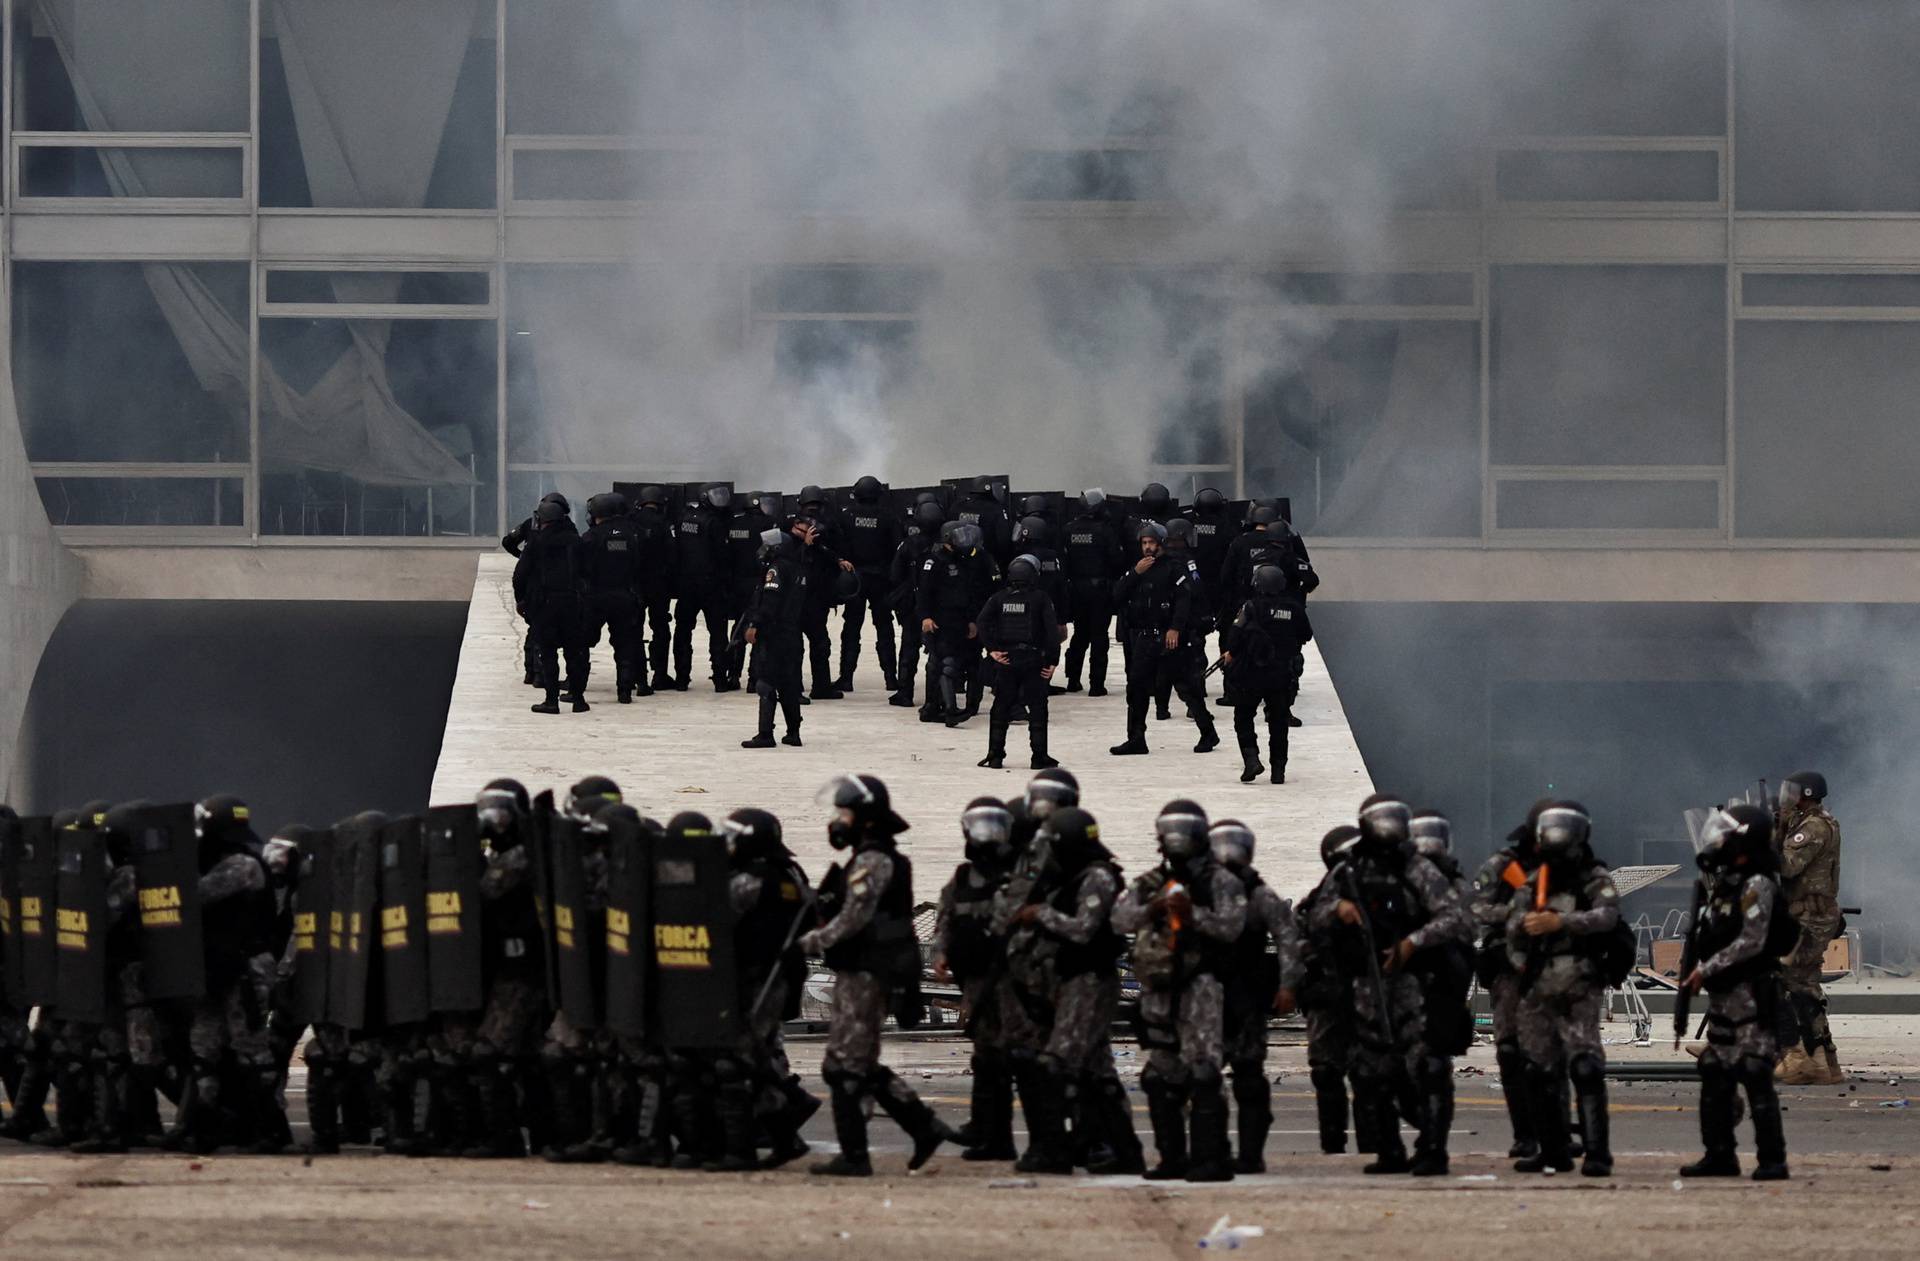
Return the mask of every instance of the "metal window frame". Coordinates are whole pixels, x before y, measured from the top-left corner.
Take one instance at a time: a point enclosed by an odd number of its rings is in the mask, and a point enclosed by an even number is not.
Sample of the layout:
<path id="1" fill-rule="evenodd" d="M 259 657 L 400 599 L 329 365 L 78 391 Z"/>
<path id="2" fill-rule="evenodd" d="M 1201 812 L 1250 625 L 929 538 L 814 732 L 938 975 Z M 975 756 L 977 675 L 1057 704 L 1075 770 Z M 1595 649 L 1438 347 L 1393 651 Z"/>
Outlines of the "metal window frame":
<path id="1" fill-rule="evenodd" d="M 298 261 L 260 261 L 255 267 L 255 304 L 261 318 L 448 320 L 482 320 L 499 318 L 498 281 L 493 264 L 451 265 L 444 263 L 304 260 Z M 483 277 L 487 282 L 487 297 L 483 302 L 468 304 L 274 302 L 267 298 L 268 277 L 278 272 L 309 273 L 416 274 L 457 274 Z"/>
<path id="2" fill-rule="evenodd" d="M 500 193 L 507 214 L 518 216 L 567 216 L 630 215 L 734 203 L 740 187 L 744 157 L 733 137 L 719 133 L 634 134 L 587 136 L 505 134 L 502 149 L 504 172 Z M 522 198 L 516 194 L 516 156 L 522 152 L 635 152 L 706 153 L 716 155 L 720 190 L 715 196 L 618 199 L 566 199 Z"/>
<path id="3" fill-rule="evenodd" d="M 181 462 L 43 461 L 29 463 L 29 473 L 37 488 L 41 478 L 52 479 L 149 481 L 154 480 L 194 480 L 235 481 L 240 483 L 242 499 L 241 519 L 229 525 L 174 526 L 89 524 L 80 526 L 51 523 L 62 542 L 80 542 L 117 540 L 130 537 L 169 538 L 176 535 L 227 540 L 251 538 L 252 526 L 250 519 L 252 463 L 248 462 Z"/>
<path id="4" fill-rule="evenodd" d="M 1730 476 L 1726 465 L 1593 465 L 1571 466 L 1539 465 L 1492 465 L 1485 472 L 1489 508 L 1488 539 L 1546 544 L 1565 538 L 1621 542 L 1636 540 L 1678 540 L 1692 546 L 1725 540 L 1728 519 Z M 1564 529 L 1541 527 L 1504 527 L 1498 524 L 1499 489 L 1503 482 L 1570 482 L 1709 483 L 1715 486 L 1716 524 L 1711 527 L 1667 527 L 1649 526 L 1617 527 L 1572 526 Z"/>
<path id="5" fill-rule="evenodd" d="M 1483 150 L 1482 201 L 1489 213 L 1503 215 L 1576 216 L 1603 212 L 1611 216 L 1725 216 L 1731 204 L 1729 153 L 1731 145 L 1730 136 L 1538 136 L 1512 135 L 1492 137 Z M 1532 152 L 1565 153 L 1640 153 L 1705 152 L 1715 154 L 1718 197 L 1711 200 L 1664 200 L 1660 201 L 1594 200 L 1519 201 L 1502 198 L 1498 183 L 1499 158 L 1504 154 Z"/>
<path id="6" fill-rule="evenodd" d="M 238 150 L 241 164 L 241 193 L 234 197 L 63 197 L 28 195 L 18 190 L 12 204 L 17 211 L 56 210 L 63 212 L 102 211 L 160 213 L 229 213 L 252 210 L 256 203 L 256 169 L 254 136 L 249 132 L 16 132 L 11 134 L 9 146 L 9 176 L 13 190 L 25 189 L 22 171 L 23 152 L 30 149 Z"/>
<path id="7" fill-rule="evenodd" d="M 1782 275 L 1826 277 L 1898 275 L 1920 277 L 1920 262 L 1912 265 L 1828 265 L 1755 264 L 1735 266 L 1732 319 L 1771 322 L 1920 322 L 1920 306 L 1842 306 L 1749 304 L 1744 297 L 1744 281 L 1748 275 Z"/>
<path id="8" fill-rule="evenodd" d="M 1256 292 L 1264 277 L 1297 273 L 1328 274 L 1343 276 L 1448 275 L 1468 277 L 1474 294 L 1469 304 L 1431 304 L 1409 305 L 1352 303 L 1290 303 L 1250 300 L 1237 305 L 1237 314 L 1248 322 L 1302 312 L 1329 320 L 1349 320 L 1402 322 L 1421 320 L 1473 321 L 1482 319 L 1488 308 L 1487 269 L 1476 264 L 1418 264 L 1357 271 L 1349 262 L 1345 264 L 1287 263 L 1246 270 L 1247 286 L 1242 292 Z"/>

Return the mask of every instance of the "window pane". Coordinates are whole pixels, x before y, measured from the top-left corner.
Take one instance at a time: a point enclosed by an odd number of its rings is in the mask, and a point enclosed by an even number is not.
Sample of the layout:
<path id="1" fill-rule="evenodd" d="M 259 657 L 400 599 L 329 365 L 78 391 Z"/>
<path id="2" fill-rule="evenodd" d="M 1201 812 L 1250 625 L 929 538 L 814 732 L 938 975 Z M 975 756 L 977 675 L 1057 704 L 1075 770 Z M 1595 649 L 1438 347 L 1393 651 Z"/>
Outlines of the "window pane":
<path id="1" fill-rule="evenodd" d="M 238 199 L 244 196 L 244 150 L 238 147 L 178 148 L 111 148 L 24 146 L 20 147 L 21 197 L 131 198 L 213 198 Z"/>
<path id="2" fill-rule="evenodd" d="M 924 269 L 842 266 L 765 268 L 756 275 L 753 292 L 754 310 L 766 313 L 812 313 L 911 314 L 919 307 L 937 277 Z"/>
<path id="3" fill-rule="evenodd" d="M 247 459 L 247 377 L 248 267 L 243 263 L 19 262 L 13 264 L 13 375 L 28 455 L 32 461 L 223 462 Z"/>
<path id="4" fill-rule="evenodd" d="M 40 477 L 35 480 L 51 522 L 58 526 L 104 526 L 239 527 L 244 525 L 244 480 L 238 478 Z"/>
<path id="5" fill-rule="evenodd" d="M 300 535 L 485 535 L 495 530 L 496 436 L 495 324 L 490 320 L 338 320 L 285 318 L 261 321 L 261 532 Z"/>
<path id="6" fill-rule="evenodd" d="M 266 301 L 270 303 L 303 304 L 366 302 L 405 305 L 484 305 L 489 301 L 490 279 L 488 273 L 455 271 L 437 272 L 328 271 L 295 269 L 269 269 L 266 274 Z"/>
<path id="7" fill-rule="evenodd" d="M 1492 288 L 1492 462 L 1507 465 L 1707 465 L 1724 460 L 1725 336 L 1724 270 L 1716 267 L 1513 266 L 1494 269 Z"/>
<path id="8" fill-rule="evenodd" d="M 1169 154 L 1156 150 L 1087 148 L 1063 150 L 1022 150 L 1011 154 L 1008 177 L 1008 197 L 1024 201 L 1151 201 L 1168 199 L 1174 193 L 1169 174 Z"/>
<path id="9" fill-rule="evenodd" d="M 1719 155 L 1703 151 L 1661 152 L 1562 151 L 1505 151 L 1496 158 L 1496 189 L 1499 199 L 1510 202 L 1716 202 L 1719 198 Z"/>
<path id="10" fill-rule="evenodd" d="M 1736 353 L 1736 529 L 1741 536 L 1796 538 L 1920 538 L 1920 425 L 1916 424 L 1914 400 L 1920 397 L 1920 325 L 1909 323 L 1835 323 L 1743 321 L 1738 325 Z"/>
<path id="11" fill-rule="evenodd" d="M 1471 306 L 1475 304 L 1474 278 L 1471 272 L 1397 273 L 1284 272 L 1257 277 L 1275 301 L 1307 305 L 1430 306 Z"/>
<path id="12" fill-rule="evenodd" d="M 1496 127 L 1511 135 L 1717 135 L 1725 132 L 1725 0 L 1496 0 L 1492 10 Z"/>
<path id="13" fill-rule="evenodd" d="M 1354 537 L 1477 537 L 1480 533 L 1479 343 L 1477 323 L 1469 321 L 1344 322 L 1305 334 L 1281 328 L 1253 336 L 1247 354 L 1272 366 L 1259 373 L 1246 395 L 1246 460 L 1249 495 L 1287 495 L 1295 523 L 1303 531 Z"/>
<path id="14" fill-rule="evenodd" d="M 448 209 L 492 208 L 495 200 L 495 38 L 493 0 L 418 0 L 404 5 L 378 0 L 339 0 L 323 6 L 291 0 L 263 0 L 259 139 L 261 204 L 274 207 L 419 208 Z"/>
<path id="15" fill-rule="evenodd" d="M 1920 7 L 1894 0 L 1830 0 L 1816 5 L 1797 0 L 1742 0 L 1736 25 L 1737 205 L 1744 211 L 1920 211 L 1920 130 L 1903 124 L 1913 109 L 1913 68 L 1920 55 Z"/>
<path id="16" fill-rule="evenodd" d="M 1745 305 L 1755 307 L 1879 307 L 1902 308 L 1920 306 L 1920 274 L 1791 274 L 1747 273 L 1742 278 L 1742 299 Z"/>
<path id="17" fill-rule="evenodd" d="M 513 198 L 522 201 L 585 202 L 623 202 L 717 199 L 728 193 L 729 156 L 722 151 L 666 148 L 561 150 L 521 148 L 513 155 Z"/>
<path id="18" fill-rule="evenodd" d="M 33 131 L 248 131 L 248 0 L 35 0 L 15 5 L 17 129 Z"/>
<path id="19" fill-rule="evenodd" d="M 1712 530 L 1720 528 L 1718 483 L 1701 480 L 1560 480 L 1507 479 L 1498 483 L 1496 527 L 1502 529 L 1547 530 L 1570 529 L 1673 529 Z"/>
<path id="20" fill-rule="evenodd" d="M 540 0 L 507 0 L 507 69 L 508 130 L 515 135 L 619 135 L 673 133 L 705 134 L 730 129 L 734 86 L 744 52 L 739 0 Z"/>

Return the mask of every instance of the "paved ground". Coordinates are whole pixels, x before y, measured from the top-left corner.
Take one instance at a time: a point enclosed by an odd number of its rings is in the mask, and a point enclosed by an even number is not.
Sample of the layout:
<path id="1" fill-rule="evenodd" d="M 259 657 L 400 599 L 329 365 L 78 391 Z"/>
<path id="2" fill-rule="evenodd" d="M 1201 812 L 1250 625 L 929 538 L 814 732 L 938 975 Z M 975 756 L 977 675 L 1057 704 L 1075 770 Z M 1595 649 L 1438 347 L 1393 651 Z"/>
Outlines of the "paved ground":
<path id="1" fill-rule="evenodd" d="M 612 774 L 639 808 L 663 821 L 679 810 L 697 809 L 714 817 L 749 803 L 772 810 L 786 821 L 790 842 L 815 874 L 832 860 L 815 791 L 831 776 L 845 770 L 873 771 L 886 780 L 901 810 L 915 825 L 905 847 L 930 882 L 920 895 L 930 899 L 962 849 L 956 820 L 967 801 L 979 795 L 1014 795 L 1028 779 L 1025 727 L 1011 731 L 1007 771 L 977 769 L 987 738 L 985 713 L 957 729 L 916 722 L 914 711 L 888 706 L 875 662 L 871 625 L 852 697 L 806 707 L 802 749 L 741 750 L 738 742 L 754 733 L 756 703 L 746 694 L 715 695 L 705 680 L 704 634 L 697 634 L 694 689 L 616 704 L 609 645 L 595 648 L 587 715 L 538 716 L 528 711 L 536 695 L 521 683 L 523 625 L 513 617 L 510 558 L 496 553 L 480 560 L 431 800 L 437 803 L 467 799 L 491 777 L 514 774 L 532 787 L 564 786 L 591 772 Z M 1350 819 L 1372 785 L 1323 662 L 1310 644 L 1286 786 L 1240 784 L 1229 710 L 1214 708 L 1226 745 L 1206 756 L 1191 753 L 1196 731 L 1175 702 L 1173 720 L 1148 723 L 1152 757 L 1114 758 L 1106 750 L 1126 734 L 1117 645 L 1107 697 L 1063 696 L 1052 704 L 1052 753 L 1079 776 L 1108 843 L 1132 871 L 1152 864 L 1152 815 L 1171 797 L 1195 796 L 1218 817 L 1237 816 L 1257 830 L 1265 876 L 1290 896 L 1304 891 L 1318 876 L 1317 842 L 1327 829 Z"/>

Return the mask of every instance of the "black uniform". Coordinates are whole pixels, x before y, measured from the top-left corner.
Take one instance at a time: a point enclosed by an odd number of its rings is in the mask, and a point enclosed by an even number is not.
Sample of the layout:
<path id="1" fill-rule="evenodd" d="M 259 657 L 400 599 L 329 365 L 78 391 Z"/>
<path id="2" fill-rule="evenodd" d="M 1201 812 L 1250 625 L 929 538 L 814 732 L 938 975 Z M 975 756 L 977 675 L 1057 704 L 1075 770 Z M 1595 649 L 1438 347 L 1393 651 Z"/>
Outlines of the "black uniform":
<path id="1" fill-rule="evenodd" d="M 1287 576 L 1289 588 L 1304 598 L 1317 588 L 1319 581 L 1307 557 L 1304 542 L 1283 523 L 1277 522 L 1271 526 L 1253 529 L 1233 539 L 1217 572 L 1217 586 L 1228 607 L 1237 607 L 1254 595 L 1252 582 L 1254 571 L 1262 565 L 1278 565 Z"/>
<path id="2" fill-rule="evenodd" d="M 1205 700 L 1200 632 L 1208 623 L 1197 571 L 1187 556 L 1162 554 L 1146 572 L 1129 571 L 1114 587 L 1114 602 L 1125 621 L 1127 640 L 1127 743 L 1122 750 L 1145 752 L 1146 715 L 1150 701 L 1164 683 L 1180 695 L 1202 736 L 1195 750 L 1205 752 L 1218 744 L 1214 722 Z M 1165 646 L 1168 631 L 1180 632 L 1177 646 Z"/>
<path id="3" fill-rule="evenodd" d="M 536 529 L 521 555 L 513 577 L 516 606 L 530 624 L 538 647 L 541 679 L 549 707 L 556 703 L 560 678 L 560 657 L 564 653 L 566 664 L 566 690 L 578 703 L 590 670 L 584 593 L 585 565 L 581 539 L 570 519 L 564 517 Z"/>
<path id="4" fill-rule="evenodd" d="M 727 537 L 730 513 L 704 501 L 686 513 L 678 525 L 675 540 L 673 665 L 675 687 L 684 690 L 690 681 L 693 655 L 693 623 L 697 616 L 705 621 L 711 677 L 717 685 L 726 679 L 729 652 L 727 594 Z"/>
<path id="5" fill-rule="evenodd" d="M 1052 600 L 1040 585 L 1023 580 L 990 595 L 976 619 L 983 645 L 988 654 L 1005 653 L 1009 661 L 991 663 L 990 673 L 995 695 L 990 712 L 989 746 L 984 764 L 997 767 L 1005 756 L 1006 732 L 1016 710 L 1024 708 L 1027 714 L 1033 770 L 1058 764 L 1048 756 L 1048 684 L 1041 671 L 1058 661 L 1061 636 L 1059 620 Z M 1024 563 L 1018 563 L 1016 573 L 1025 569 Z"/>
<path id="6" fill-rule="evenodd" d="M 968 522 L 979 526 L 982 536 L 982 547 L 1002 570 L 1012 558 L 1012 522 L 1004 505 L 988 491 L 974 490 L 956 506 L 951 516 L 951 520 Z"/>
<path id="7" fill-rule="evenodd" d="M 1090 689 L 1095 696 L 1104 693 L 1109 647 L 1109 634 L 1114 610 L 1113 584 L 1126 569 L 1125 549 L 1105 511 L 1082 511 L 1066 525 L 1062 560 L 1072 613 L 1073 635 L 1065 657 L 1069 690 L 1078 690 L 1081 667 L 1091 651 Z"/>
<path id="8" fill-rule="evenodd" d="M 801 632 L 810 577 L 803 562 L 795 555 L 800 545 L 788 537 L 764 558 L 762 580 L 742 620 L 754 635 L 752 673 L 759 698 L 759 725 L 756 743 L 770 746 L 776 702 L 786 718 L 788 743 L 799 744 L 801 679 Z"/>
<path id="9" fill-rule="evenodd" d="M 1303 600 L 1293 593 L 1278 596 L 1257 596 L 1245 602 L 1222 634 L 1222 649 L 1234 658 L 1225 668 L 1233 705 L 1236 736 L 1247 769 L 1242 779 L 1250 782 L 1260 771 L 1258 742 L 1254 725 L 1255 712 L 1265 704 L 1272 782 L 1282 784 L 1288 756 L 1288 717 L 1297 695 L 1304 664 L 1301 647 L 1313 637 Z"/>
<path id="10" fill-rule="evenodd" d="M 650 640 L 647 646 L 648 664 L 652 677 L 651 688 L 667 686 L 671 629 L 671 599 L 676 547 L 674 523 L 659 504 L 641 503 L 631 512 L 629 520 L 637 541 L 640 602 Z"/>
<path id="11" fill-rule="evenodd" d="M 935 532 L 909 526 L 911 531 L 896 549 L 887 573 L 887 590 L 892 609 L 900 624 L 900 639 L 896 674 L 897 688 L 891 703 L 903 706 L 911 705 L 922 646 L 921 620 L 916 611 L 918 578 L 925 563 L 939 545 Z"/>
<path id="12" fill-rule="evenodd" d="M 629 518 L 622 515 L 598 519 L 581 538 L 585 565 L 589 643 L 597 639 L 602 627 L 606 628 L 615 660 L 619 702 L 628 703 L 637 683 L 643 695 L 651 691 L 645 683 L 642 623 L 644 581 L 640 538 Z"/>
<path id="13" fill-rule="evenodd" d="M 966 695 L 965 714 L 977 712 L 980 701 L 980 682 L 977 668 L 979 649 L 976 618 L 1000 577 L 991 555 L 981 549 L 962 553 L 944 544 L 921 563 L 915 606 L 927 647 L 926 700 L 920 711 L 923 721 L 961 721 L 961 696 Z M 924 624 L 930 620 L 934 627 L 929 633 Z"/>
<path id="14" fill-rule="evenodd" d="M 802 609 L 802 632 L 805 637 L 812 699 L 836 699 L 841 695 L 834 683 L 831 661 L 831 639 L 828 627 L 828 615 L 833 603 L 834 582 L 840 567 L 836 518 L 821 505 L 814 505 L 815 510 L 795 518 L 786 525 L 789 531 L 805 521 L 816 527 L 813 542 L 803 543 L 798 562 L 806 569 L 808 578 Z"/>
<path id="15" fill-rule="evenodd" d="M 742 617 L 752 601 L 766 569 L 760 558 L 760 534 L 780 524 L 754 500 L 735 507 L 726 527 L 726 566 L 727 608 L 731 616 Z M 727 660 L 724 683 L 720 690 L 737 690 L 746 671 L 747 646 L 735 635 Z"/>
<path id="16" fill-rule="evenodd" d="M 892 692 L 901 685 L 897 675 L 892 606 L 889 602 L 890 567 L 905 538 L 905 524 L 882 499 L 857 500 L 842 515 L 841 553 L 853 564 L 860 579 L 860 594 L 844 606 L 837 687 L 850 690 L 859 652 L 862 632 L 869 609 L 874 621 L 878 656 L 886 688 Z"/>

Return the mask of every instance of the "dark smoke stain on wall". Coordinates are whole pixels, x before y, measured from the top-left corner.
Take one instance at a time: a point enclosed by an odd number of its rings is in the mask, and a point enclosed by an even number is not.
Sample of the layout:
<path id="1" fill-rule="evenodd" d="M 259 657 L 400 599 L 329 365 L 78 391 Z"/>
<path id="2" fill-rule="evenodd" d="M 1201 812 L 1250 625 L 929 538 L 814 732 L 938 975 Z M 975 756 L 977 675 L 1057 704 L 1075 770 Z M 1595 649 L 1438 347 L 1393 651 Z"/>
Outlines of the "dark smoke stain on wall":
<path id="1" fill-rule="evenodd" d="M 250 801 L 261 832 L 292 821 L 323 825 L 365 808 L 404 812 L 425 808 L 459 654 L 467 606 L 457 604 L 190 601 L 85 601 L 68 613 L 50 644 L 32 688 L 22 743 L 26 809 L 44 813 L 91 798 L 178 800 L 231 791 Z"/>

